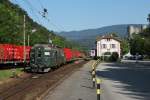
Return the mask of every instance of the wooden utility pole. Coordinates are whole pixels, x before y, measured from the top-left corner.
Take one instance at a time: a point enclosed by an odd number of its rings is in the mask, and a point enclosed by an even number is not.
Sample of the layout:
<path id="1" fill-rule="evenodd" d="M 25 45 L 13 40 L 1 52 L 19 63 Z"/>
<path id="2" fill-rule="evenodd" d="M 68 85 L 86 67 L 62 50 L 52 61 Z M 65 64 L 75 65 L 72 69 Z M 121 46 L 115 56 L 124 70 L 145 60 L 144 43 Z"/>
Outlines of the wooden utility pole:
<path id="1" fill-rule="evenodd" d="M 24 56 L 24 63 L 26 63 L 26 46 L 25 48 L 26 44 L 26 15 L 24 15 L 24 18 L 23 31 L 24 43 L 23 42 L 24 46 L 24 54 L 23 52 Z"/>

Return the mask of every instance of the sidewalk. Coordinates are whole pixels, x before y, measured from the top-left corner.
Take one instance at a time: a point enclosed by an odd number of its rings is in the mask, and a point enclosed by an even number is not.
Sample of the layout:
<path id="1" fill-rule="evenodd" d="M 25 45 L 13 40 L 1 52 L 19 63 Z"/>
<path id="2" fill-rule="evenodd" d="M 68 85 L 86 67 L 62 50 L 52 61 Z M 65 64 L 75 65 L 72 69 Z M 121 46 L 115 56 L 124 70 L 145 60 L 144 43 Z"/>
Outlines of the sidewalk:
<path id="1" fill-rule="evenodd" d="M 96 100 L 96 89 L 94 89 L 92 88 L 92 84 L 91 75 L 89 71 L 91 70 L 91 66 L 93 62 L 94 61 L 90 61 L 81 68 L 75 72 L 69 77 L 65 80 L 57 87 L 52 91 L 50 91 L 46 97 L 45 96 L 44 100 Z"/>

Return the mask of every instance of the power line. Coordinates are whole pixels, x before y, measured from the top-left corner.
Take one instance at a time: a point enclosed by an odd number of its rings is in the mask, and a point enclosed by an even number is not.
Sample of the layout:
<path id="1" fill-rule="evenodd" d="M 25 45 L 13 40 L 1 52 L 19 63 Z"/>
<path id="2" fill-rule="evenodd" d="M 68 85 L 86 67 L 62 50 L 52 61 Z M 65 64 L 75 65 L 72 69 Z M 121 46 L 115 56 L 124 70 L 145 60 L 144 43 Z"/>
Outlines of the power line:
<path id="1" fill-rule="evenodd" d="M 29 5 L 29 9 L 30 9 L 33 16 L 35 16 L 38 21 L 38 22 L 42 24 L 42 23 L 36 13 L 35 10 L 38 11 L 38 10 L 33 7 L 31 3 L 27 0 L 22 0 L 25 2 Z"/>
<path id="2" fill-rule="evenodd" d="M 55 27 L 60 31 L 62 31 L 58 26 L 51 22 L 49 18 L 45 17 L 45 18 L 48 22 L 48 23 L 53 25 Z"/>
<path id="3" fill-rule="evenodd" d="M 66 30 L 64 28 L 62 25 L 58 24 L 55 22 L 57 26 L 59 26 L 62 30 Z M 48 18 L 51 18 L 48 16 Z M 49 15 L 49 14 L 48 14 Z M 50 16 L 51 16 L 51 15 Z"/>
<path id="4" fill-rule="evenodd" d="M 47 15 L 44 15 L 43 17 L 44 9 L 48 10 L 45 8 L 44 7 L 41 1 L 39 0 L 39 2 L 38 2 L 40 5 L 42 9 L 42 11 L 40 11 L 35 7 L 27 0 L 23 0 L 23 2 L 24 2 L 28 5 L 31 12 L 33 16 L 35 16 L 38 22 L 42 24 L 42 23 L 38 15 L 37 14 L 37 13 L 43 18 L 46 20 L 47 20 L 47 23 L 48 21 L 50 28 L 51 26 L 51 25 L 55 27 L 58 31 L 62 31 L 63 28 L 63 30 L 65 29 L 61 26 L 57 24 L 58 25 L 55 24 L 50 20 L 48 15 L 49 15 L 47 11 Z M 22 5 L 16 0 L 15 1 L 18 5 Z"/>
<path id="5" fill-rule="evenodd" d="M 47 13 L 47 15 L 44 15 L 42 14 L 46 12 L 42 11 L 44 12 L 41 12 L 37 10 L 40 15 L 45 19 L 47 20 L 49 24 L 51 24 L 57 29 L 60 31 L 62 31 L 62 28 L 64 31 L 64 28 L 60 25 L 57 24 L 57 25 L 53 23 L 50 19 L 48 15 L 50 14 L 46 11 Z M 41 1 L 39 0 L 39 2 L 38 2 L 40 5 L 43 11 L 44 10 L 46 9 L 47 10 L 43 5 Z M 36 8 L 34 6 L 31 7 Z M 29 0 L 27 0 L 27 1 L 28 1 Z"/>
<path id="6" fill-rule="evenodd" d="M 44 9 L 44 7 L 41 1 L 39 0 L 39 3 L 42 9 Z"/>
<path id="7" fill-rule="evenodd" d="M 33 16 L 35 16 L 35 18 L 36 18 L 38 22 L 42 24 L 42 23 L 39 18 L 34 11 L 31 4 L 26 0 L 23 2 L 25 3 L 28 5 L 29 5 L 29 9 L 30 9 Z M 14 0 L 17 4 L 21 6 L 21 4 L 16 0 Z M 25 2 L 25 1 L 26 1 L 27 2 Z"/>

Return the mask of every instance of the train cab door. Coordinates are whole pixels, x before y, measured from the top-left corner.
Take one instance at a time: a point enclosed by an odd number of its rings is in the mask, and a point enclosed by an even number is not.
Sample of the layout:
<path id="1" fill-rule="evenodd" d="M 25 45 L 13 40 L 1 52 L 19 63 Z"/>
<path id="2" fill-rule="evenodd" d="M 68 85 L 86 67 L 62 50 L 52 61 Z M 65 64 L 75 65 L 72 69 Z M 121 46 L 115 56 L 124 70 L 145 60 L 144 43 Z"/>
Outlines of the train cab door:
<path id="1" fill-rule="evenodd" d="M 60 55 L 59 57 L 60 53 L 59 55 L 59 50 L 56 50 L 55 54 L 56 62 L 56 67 L 60 66 Z"/>
<path id="2" fill-rule="evenodd" d="M 53 55 L 54 61 L 54 66 L 57 66 L 57 51 L 55 49 L 54 53 L 54 57 Z"/>

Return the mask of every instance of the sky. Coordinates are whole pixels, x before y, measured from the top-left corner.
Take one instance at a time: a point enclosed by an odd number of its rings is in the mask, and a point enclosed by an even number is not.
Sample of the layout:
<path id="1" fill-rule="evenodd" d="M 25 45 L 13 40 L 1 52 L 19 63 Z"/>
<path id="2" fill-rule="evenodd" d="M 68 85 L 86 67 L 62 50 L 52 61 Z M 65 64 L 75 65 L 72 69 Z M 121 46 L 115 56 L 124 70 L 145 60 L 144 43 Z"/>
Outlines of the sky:
<path id="1" fill-rule="evenodd" d="M 17 4 L 27 11 L 29 16 L 35 21 L 39 23 L 44 26 L 50 30 L 57 31 L 70 31 L 77 30 L 92 29 L 99 28 L 105 26 L 115 25 L 120 24 L 147 24 L 147 17 L 150 12 L 150 0 L 11 0 L 12 2 Z M 47 17 L 50 20 L 44 19 L 46 18 L 41 17 L 40 13 L 42 12 L 44 8 L 46 8 L 48 12 Z"/>

